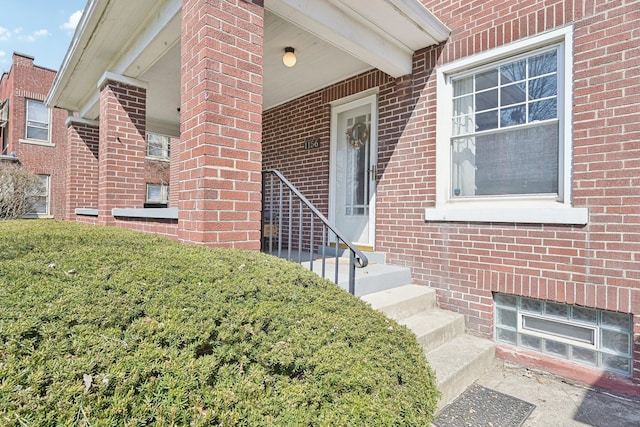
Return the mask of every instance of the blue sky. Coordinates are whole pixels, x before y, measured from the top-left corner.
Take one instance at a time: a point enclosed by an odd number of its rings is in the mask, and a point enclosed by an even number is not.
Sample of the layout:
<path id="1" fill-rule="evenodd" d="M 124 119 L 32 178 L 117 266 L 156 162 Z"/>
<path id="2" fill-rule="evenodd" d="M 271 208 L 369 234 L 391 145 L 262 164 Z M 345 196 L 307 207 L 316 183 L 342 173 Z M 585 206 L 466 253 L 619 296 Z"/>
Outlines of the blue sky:
<path id="1" fill-rule="evenodd" d="M 58 70 L 63 60 L 82 12 L 88 0 L 3 0 L 0 9 L 0 72 L 10 70 L 13 52 L 20 52 L 34 57 L 36 65 Z"/>

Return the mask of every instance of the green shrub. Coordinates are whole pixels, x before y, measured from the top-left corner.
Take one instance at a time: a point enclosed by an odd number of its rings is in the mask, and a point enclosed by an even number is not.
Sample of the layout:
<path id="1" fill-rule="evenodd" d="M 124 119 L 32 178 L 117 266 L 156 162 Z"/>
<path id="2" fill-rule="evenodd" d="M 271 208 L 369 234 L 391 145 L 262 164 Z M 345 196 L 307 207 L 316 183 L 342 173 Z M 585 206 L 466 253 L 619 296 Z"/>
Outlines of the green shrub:
<path id="1" fill-rule="evenodd" d="M 147 425 L 304 426 L 386 425 L 401 426 L 429 425 L 438 398 L 433 376 L 415 339 L 408 330 L 370 309 L 366 304 L 297 265 L 260 253 L 189 246 L 156 237 L 116 228 L 94 227 L 55 221 L 5 221 L 0 224 L 0 426 L 143 426 Z"/>

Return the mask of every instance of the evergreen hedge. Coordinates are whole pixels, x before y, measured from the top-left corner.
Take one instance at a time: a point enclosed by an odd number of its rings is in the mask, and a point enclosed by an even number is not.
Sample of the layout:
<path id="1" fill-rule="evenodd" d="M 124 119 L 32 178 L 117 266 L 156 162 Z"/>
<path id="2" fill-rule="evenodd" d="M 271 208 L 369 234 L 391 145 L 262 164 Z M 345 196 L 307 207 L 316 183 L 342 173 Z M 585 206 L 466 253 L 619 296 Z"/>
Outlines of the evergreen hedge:
<path id="1" fill-rule="evenodd" d="M 211 425 L 234 426 L 414 426 L 431 424 L 438 396 L 433 375 L 416 340 L 408 330 L 369 308 L 366 304 L 297 265 L 260 253 L 191 246 L 118 228 L 86 226 L 65 221 L 0 221 L 0 426 L 198 426 Z"/>

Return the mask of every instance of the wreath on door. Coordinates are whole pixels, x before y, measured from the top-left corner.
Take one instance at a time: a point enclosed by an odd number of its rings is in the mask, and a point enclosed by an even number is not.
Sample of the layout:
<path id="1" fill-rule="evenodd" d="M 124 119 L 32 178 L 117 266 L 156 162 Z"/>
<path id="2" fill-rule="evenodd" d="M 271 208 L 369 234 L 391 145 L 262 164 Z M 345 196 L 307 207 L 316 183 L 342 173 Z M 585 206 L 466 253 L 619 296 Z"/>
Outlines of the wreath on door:
<path id="1" fill-rule="evenodd" d="M 369 136 L 369 129 L 366 123 L 357 123 L 346 131 L 347 138 L 350 145 L 355 148 L 359 148 L 364 146 L 368 142 Z"/>

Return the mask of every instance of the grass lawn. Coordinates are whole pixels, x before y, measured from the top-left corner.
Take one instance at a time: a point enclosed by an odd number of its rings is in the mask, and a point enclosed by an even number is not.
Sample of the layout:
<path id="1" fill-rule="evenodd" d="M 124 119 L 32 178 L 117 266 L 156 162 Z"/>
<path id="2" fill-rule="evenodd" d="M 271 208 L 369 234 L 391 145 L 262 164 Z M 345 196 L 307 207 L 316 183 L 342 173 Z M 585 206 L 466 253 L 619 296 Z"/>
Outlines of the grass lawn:
<path id="1" fill-rule="evenodd" d="M 118 228 L 86 226 L 74 223 L 43 220 L 0 221 L 0 426 L 88 426 L 199 425 L 409 426 L 428 425 L 435 410 L 437 395 L 433 375 L 412 333 L 371 309 L 365 303 L 295 264 L 260 253 L 191 246 Z"/>

